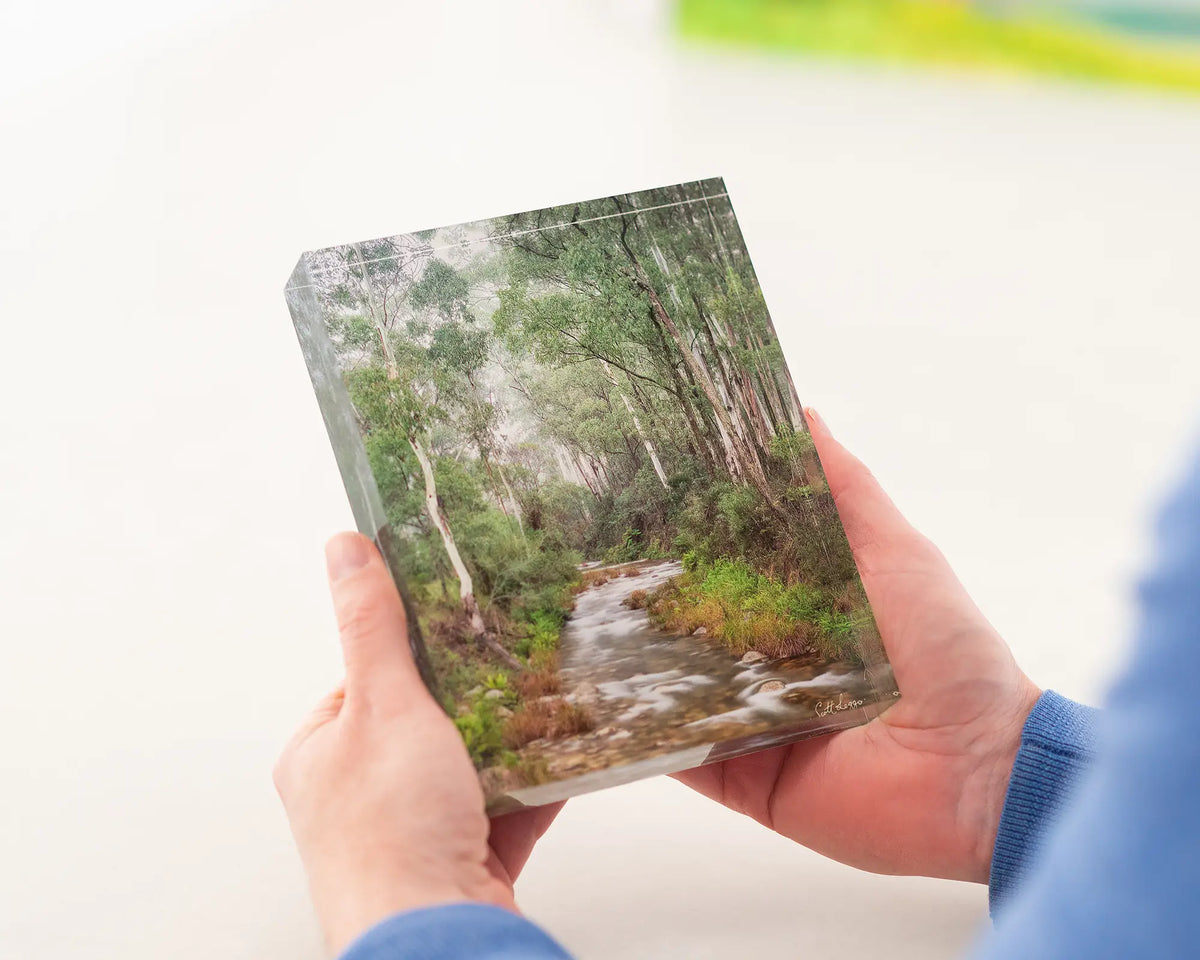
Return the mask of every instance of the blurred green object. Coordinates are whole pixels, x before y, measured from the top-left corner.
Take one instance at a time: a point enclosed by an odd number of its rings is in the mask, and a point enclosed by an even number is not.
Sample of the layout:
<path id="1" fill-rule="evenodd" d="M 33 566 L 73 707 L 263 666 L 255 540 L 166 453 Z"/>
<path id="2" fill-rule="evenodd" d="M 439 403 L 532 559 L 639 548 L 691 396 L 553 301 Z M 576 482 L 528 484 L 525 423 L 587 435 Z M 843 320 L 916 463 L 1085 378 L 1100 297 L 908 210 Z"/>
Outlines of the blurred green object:
<path id="1" fill-rule="evenodd" d="M 923 62 L 1012 73 L 1037 73 L 1077 79 L 1200 92 L 1200 47 L 1132 38 L 1071 13 L 1062 6 L 1041 10 L 1019 5 L 980 5 L 957 0 L 679 0 L 676 24 L 686 38 L 775 51 L 813 52 L 852 58 L 871 58 L 894 62 Z"/>

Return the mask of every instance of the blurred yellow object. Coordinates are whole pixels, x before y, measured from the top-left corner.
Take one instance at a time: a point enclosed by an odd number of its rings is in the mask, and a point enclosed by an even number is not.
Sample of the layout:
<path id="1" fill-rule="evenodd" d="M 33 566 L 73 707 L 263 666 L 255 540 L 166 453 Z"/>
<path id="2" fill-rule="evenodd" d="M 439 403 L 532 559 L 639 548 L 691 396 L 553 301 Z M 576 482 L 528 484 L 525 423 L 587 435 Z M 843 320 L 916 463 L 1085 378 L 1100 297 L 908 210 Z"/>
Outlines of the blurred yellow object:
<path id="1" fill-rule="evenodd" d="M 1055 13 L 1025 7 L 1007 12 L 952 0 L 680 0 L 677 10 L 679 30 L 685 37 L 777 51 L 811 52 L 898 62 L 923 62 L 1004 72 L 1031 72 L 1079 79 L 1200 92 L 1200 46 L 1158 43 L 1147 39 L 1136 39 L 1072 16 L 1061 8 Z"/>

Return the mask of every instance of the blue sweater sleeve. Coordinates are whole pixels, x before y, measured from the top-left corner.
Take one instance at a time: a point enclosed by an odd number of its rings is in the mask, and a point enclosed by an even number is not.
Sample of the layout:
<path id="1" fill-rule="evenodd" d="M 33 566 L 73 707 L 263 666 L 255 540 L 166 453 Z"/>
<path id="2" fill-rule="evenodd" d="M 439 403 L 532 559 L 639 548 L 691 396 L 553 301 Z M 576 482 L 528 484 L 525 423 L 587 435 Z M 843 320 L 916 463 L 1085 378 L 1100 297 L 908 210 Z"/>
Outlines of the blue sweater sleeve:
<path id="1" fill-rule="evenodd" d="M 993 931 L 980 945 L 976 960 L 1077 957 L 1108 958 L 1195 956 L 1200 937 L 1200 914 L 1194 902 L 1200 879 L 1200 715 L 1196 695 L 1200 685 L 1200 463 L 1198 459 L 1188 480 L 1162 514 L 1158 535 L 1158 563 L 1140 588 L 1141 612 L 1132 665 L 1113 689 L 1098 721 L 1095 760 L 1040 850 L 1026 881 L 1006 898 Z"/>
<path id="2" fill-rule="evenodd" d="M 367 931 L 342 954 L 341 960 L 572 960 L 565 950 L 532 923 L 502 908 L 474 903 L 463 903 L 421 909 L 395 915 Z"/>
<path id="3" fill-rule="evenodd" d="M 1046 835 L 1094 755 L 1096 711 L 1067 699 L 1052 691 L 1046 691 L 1038 701 L 1026 722 L 1008 787 L 993 854 L 989 884 L 989 903 L 993 917 L 997 916 L 1013 892 L 1022 885 L 1036 863 Z"/>

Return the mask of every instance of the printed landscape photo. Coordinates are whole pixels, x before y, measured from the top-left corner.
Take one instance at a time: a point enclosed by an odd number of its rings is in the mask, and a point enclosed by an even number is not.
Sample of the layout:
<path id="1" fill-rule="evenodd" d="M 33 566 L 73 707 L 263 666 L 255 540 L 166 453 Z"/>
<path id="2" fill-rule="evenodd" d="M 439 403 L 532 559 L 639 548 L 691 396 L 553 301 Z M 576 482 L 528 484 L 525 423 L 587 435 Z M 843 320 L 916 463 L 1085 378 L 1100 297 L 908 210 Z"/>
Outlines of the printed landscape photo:
<path id="1" fill-rule="evenodd" d="M 288 289 L 288 300 L 360 527 L 377 539 L 404 590 L 413 644 L 428 683 L 458 727 L 494 808 L 547 800 L 863 722 L 899 695 L 723 181 L 714 179 L 316 251 L 304 255 Z"/>

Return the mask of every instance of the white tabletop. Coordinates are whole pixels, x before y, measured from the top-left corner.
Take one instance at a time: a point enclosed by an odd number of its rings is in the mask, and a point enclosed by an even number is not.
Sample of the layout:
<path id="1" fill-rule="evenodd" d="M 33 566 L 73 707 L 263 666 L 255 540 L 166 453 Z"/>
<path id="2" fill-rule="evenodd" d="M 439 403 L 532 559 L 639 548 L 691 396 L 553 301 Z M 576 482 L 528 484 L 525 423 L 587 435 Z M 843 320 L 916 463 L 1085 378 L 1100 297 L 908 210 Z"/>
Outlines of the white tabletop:
<path id="1" fill-rule="evenodd" d="M 697 53 L 663 38 L 659 8 L 631 3 L 192 3 L 167 22 L 148 4 L 106 3 L 106 14 L 25 21 L 0 101 L 3 364 L 0 399 L 0 956 L 147 959 L 315 958 L 322 955 L 301 872 L 268 774 L 277 751 L 308 705 L 336 681 L 339 661 L 322 573 L 321 542 L 351 519 L 281 293 L 302 249 L 712 175 L 725 175 L 802 395 L 873 468 L 901 505 L 941 546 L 1036 681 L 1096 701 L 1126 645 L 1149 511 L 1178 466 L 1199 405 L 1200 295 L 1196 264 L 1200 106 L 1154 95 Z M 583 958 L 959 955 L 985 914 L 985 890 L 963 884 L 862 875 L 793 846 L 664 780 L 574 800 L 533 857 L 518 891 L 527 910 Z"/>

